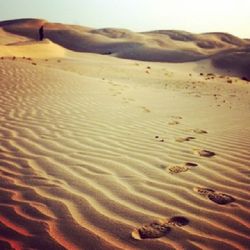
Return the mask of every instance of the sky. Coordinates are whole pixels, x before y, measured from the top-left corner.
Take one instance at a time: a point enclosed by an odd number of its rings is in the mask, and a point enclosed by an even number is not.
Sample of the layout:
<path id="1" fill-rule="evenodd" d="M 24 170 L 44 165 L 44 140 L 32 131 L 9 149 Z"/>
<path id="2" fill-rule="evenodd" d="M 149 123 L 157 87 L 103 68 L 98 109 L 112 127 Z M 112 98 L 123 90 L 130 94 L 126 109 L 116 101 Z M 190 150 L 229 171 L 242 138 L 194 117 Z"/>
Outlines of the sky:
<path id="1" fill-rule="evenodd" d="M 40 18 L 45 19 L 51 22 L 60 22 L 70 24 L 76 24 L 96 28 L 112 27 L 117 28 L 124 28 L 136 31 L 146 31 L 164 29 L 184 30 L 195 33 L 212 32 L 227 32 L 243 38 L 250 38 L 250 0 L 156 0 L 0 0 L 0 20 L 7 20 L 21 18 Z"/>

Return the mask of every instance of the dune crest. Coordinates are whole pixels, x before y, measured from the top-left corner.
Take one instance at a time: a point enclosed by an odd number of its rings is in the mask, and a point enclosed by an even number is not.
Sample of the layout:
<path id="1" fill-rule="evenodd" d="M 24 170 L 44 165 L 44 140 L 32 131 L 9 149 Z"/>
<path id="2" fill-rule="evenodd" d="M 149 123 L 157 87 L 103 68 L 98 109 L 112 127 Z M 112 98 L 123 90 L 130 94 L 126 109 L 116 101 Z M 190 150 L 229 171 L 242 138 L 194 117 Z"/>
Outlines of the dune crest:
<path id="1" fill-rule="evenodd" d="M 124 46 L 127 45 L 129 47 L 134 44 L 136 44 L 146 49 L 152 48 L 161 50 L 161 52 L 167 51 L 183 51 L 183 53 L 191 52 L 199 54 L 203 56 L 210 56 L 224 50 L 237 48 L 249 45 L 249 41 L 246 39 L 240 39 L 230 34 L 217 32 L 212 33 L 196 34 L 189 33 L 184 31 L 166 30 L 143 32 L 134 32 L 129 30 L 113 28 L 94 29 L 86 27 L 74 25 L 69 25 L 57 23 L 51 23 L 44 20 L 34 19 L 22 19 L 18 20 L 15 20 L 0 22 L 0 26 L 5 30 L 14 33 L 23 35 L 35 39 L 37 38 L 37 29 L 43 24 L 46 32 L 46 37 L 59 44 L 69 49 L 81 52 L 108 53 L 117 54 L 115 53 L 124 52 L 123 57 L 130 58 L 129 49 L 125 50 Z M 142 57 L 142 55 L 138 56 L 137 56 L 139 60 L 150 60 L 149 56 Z M 163 61 L 163 59 L 157 58 L 153 61 Z M 179 59 L 180 63 L 183 60 Z M 189 61 L 187 58 L 185 61 Z"/>
<path id="2" fill-rule="evenodd" d="M 7 45 L 0 45 L 0 56 L 6 57 L 10 57 L 14 56 L 17 57 L 21 57 L 26 56 L 24 57 L 41 58 L 47 58 L 64 57 L 66 50 L 62 47 L 48 40 L 43 40 L 45 41 L 38 42 L 30 41 L 18 42 Z"/>
<path id="3" fill-rule="evenodd" d="M 38 40 L 38 30 L 43 24 L 45 33 L 45 37 L 65 48 L 79 52 L 88 52 L 109 55 L 126 59 L 131 59 L 144 61 L 165 62 L 191 62 L 211 58 L 215 67 L 240 77 L 245 77 L 247 81 L 250 78 L 249 73 L 249 48 L 250 44 L 249 39 L 241 39 L 230 34 L 217 32 L 198 34 L 193 34 L 188 32 L 175 30 L 159 30 L 139 33 L 124 29 L 110 28 L 96 29 L 75 25 L 69 25 L 57 23 L 51 23 L 45 20 L 37 19 L 20 19 L 0 22 L 0 26 L 2 30 L 33 39 Z M 239 61 L 237 67 L 233 69 L 232 62 L 235 60 Z M 237 54 L 241 51 L 240 56 Z"/>

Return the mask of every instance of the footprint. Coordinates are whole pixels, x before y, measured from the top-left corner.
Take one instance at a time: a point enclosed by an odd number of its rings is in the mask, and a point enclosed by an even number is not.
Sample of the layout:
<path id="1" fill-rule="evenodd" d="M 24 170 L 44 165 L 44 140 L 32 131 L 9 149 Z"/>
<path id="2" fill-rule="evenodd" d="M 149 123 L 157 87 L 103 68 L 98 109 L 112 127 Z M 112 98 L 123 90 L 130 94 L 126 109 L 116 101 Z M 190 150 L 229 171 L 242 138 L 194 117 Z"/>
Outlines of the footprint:
<path id="1" fill-rule="evenodd" d="M 184 119 L 180 116 L 171 116 L 171 118 L 176 119 Z"/>
<path id="2" fill-rule="evenodd" d="M 208 132 L 204 130 L 198 129 L 194 129 L 192 130 L 194 133 L 201 134 L 207 134 Z"/>
<path id="3" fill-rule="evenodd" d="M 152 239 L 159 238 L 164 236 L 171 232 L 171 226 L 176 226 L 180 227 L 185 226 L 189 224 L 189 220 L 187 218 L 180 216 L 176 216 L 174 217 L 173 217 L 168 220 L 160 220 L 144 225 L 138 229 L 134 229 L 131 234 L 132 238 L 137 239 L 135 240 Z"/>
<path id="4" fill-rule="evenodd" d="M 177 226 L 181 227 L 186 225 L 189 224 L 189 220 L 187 218 L 180 216 L 176 216 L 171 218 L 170 219 L 168 222 L 168 224 L 175 226 Z"/>
<path id="5" fill-rule="evenodd" d="M 143 111 L 148 113 L 151 112 L 149 109 L 143 106 L 144 107 L 140 107 L 144 110 Z"/>
<path id="6" fill-rule="evenodd" d="M 187 162 L 182 165 L 173 165 L 167 168 L 169 173 L 172 174 L 177 174 L 182 172 L 186 172 L 186 171 L 190 170 L 190 166 L 191 168 L 196 167 L 198 166 L 198 164 L 190 162 Z M 163 169 L 163 168 L 162 164 L 160 167 Z M 166 169 L 165 167 L 164 169 Z"/>
<path id="7" fill-rule="evenodd" d="M 155 221 L 157 222 L 153 222 L 147 225 L 143 225 L 143 226 L 137 229 L 134 229 L 131 234 L 132 238 L 137 239 L 135 240 L 150 239 L 159 238 L 168 234 L 171 230 L 171 229 L 166 222 L 165 224 L 163 221 Z"/>
<path id="8" fill-rule="evenodd" d="M 177 121 L 172 121 L 167 124 L 172 125 L 176 125 L 180 123 Z"/>
<path id="9" fill-rule="evenodd" d="M 215 190 L 207 188 L 195 187 L 193 190 L 201 195 L 205 196 L 206 197 L 210 200 L 217 204 L 221 205 L 225 205 L 235 201 L 235 198 L 229 195 L 223 193 L 217 192 Z"/>
<path id="10" fill-rule="evenodd" d="M 164 138 L 160 139 L 159 136 L 155 136 L 155 139 L 158 139 L 159 142 L 164 142 L 166 140 L 162 139 Z"/>
<path id="11" fill-rule="evenodd" d="M 197 167 L 198 165 L 198 164 L 190 162 L 186 162 L 185 165 L 185 166 L 190 167 Z"/>
<path id="12" fill-rule="evenodd" d="M 163 170 L 166 170 L 166 166 L 162 164 L 158 166 L 160 167 L 159 168 Z"/>
<path id="13" fill-rule="evenodd" d="M 210 157 L 208 158 L 215 156 L 215 153 L 211 151 L 205 150 L 197 150 L 194 152 L 203 157 Z"/>
<path id="14" fill-rule="evenodd" d="M 206 196 L 211 193 L 212 193 L 216 192 L 212 189 L 206 188 L 197 187 L 193 188 L 193 190 L 201 195 Z"/>
<path id="15" fill-rule="evenodd" d="M 213 192 L 208 194 L 208 198 L 212 201 L 220 205 L 225 205 L 229 203 L 233 202 L 236 200 L 233 197 L 223 193 L 222 193 Z"/>
<path id="16" fill-rule="evenodd" d="M 179 174 L 177 173 L 185 172 L 189 170 L 189 168 L 185 166 L 176 165 L 172 165 L 174 166 L 170 166 L 168 169 L 168 172 L 171 174 Z"/>
<path id="17" fill-rule="evenodd" d="M 197 138 L 194 137 L 186 137 L 182 138 L 178 138 L 177 137 L 176 142 L 183 142 L 193 140 Z"/>

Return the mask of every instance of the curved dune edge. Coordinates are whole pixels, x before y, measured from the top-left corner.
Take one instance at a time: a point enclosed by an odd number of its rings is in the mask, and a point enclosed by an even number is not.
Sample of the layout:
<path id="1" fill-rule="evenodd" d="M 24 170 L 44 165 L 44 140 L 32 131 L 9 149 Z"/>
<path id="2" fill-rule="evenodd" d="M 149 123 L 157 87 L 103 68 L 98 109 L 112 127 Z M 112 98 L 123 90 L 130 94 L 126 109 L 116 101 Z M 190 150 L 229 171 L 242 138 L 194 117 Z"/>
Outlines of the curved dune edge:
<path id="1" fill-rule="evenodd" d="M 47 47 L 36 45 L 32 52 L 27 56 L 40 57 L 59 57 L 63 56 L 63 52 L 62 48 L 78 52 L 96 53 L 106 55 L 127 59 L 154 62 L 169 62 L 174 63 L 193 62 L 207 59 L 211 59 L 213 67 L 223 75 L 229 75 L 238 77 L 247 82 L 250 82 L 249 63 L 249 56 L 250 40 L 239 38 L 227 33 L 217 32 L 198 34 L 193 34 L 188 32 L 175 30 L 160 30 L 145 32 L 134 32 L 126 29 L 108 28 L 96 29 L 75 25 L 70 25 L 58 23 L 51 23 L 45 20 L 39 19 L 20 19 L 0 22 L 0 47 L 4 56 L 9 56 L 13 53 L 18 56 L 23 56 L 24 51 L 17 50 L 15 46 L 27 43 L 31 41 L 37 41 L 39 37 L 38 30 L 43 25 L 46 39 L 52 41 L 51 46 Z M 8 44 L 8 47 L 1 47 Z M 43 51 L 42 56 L 39 51 Z"/>
<path id="2" fill-rule="evenodd" d="M 171 62 L 185 62 L 196 61 L 228 51 L 233 51 L 250 46 L 249 39 L 241 39 L 230 34 L 216 32 L 212 33 L 194 34 L 184 31 L 164 30 L 160 30 L 145 32 L 135 32 L 128 30 L 111 28 L 95 29 L 81 26 L 56 23 L 51 23 L 45 20 L 35 19 L 19 19 L 0 22 L 0 27 L 5 31 L 38 40 L 38 30 L 43 24 L 45 37 L 67 49 L 79 52 L 87 52 L 111 55 L 122 58 L 146 61 Z"/>
<path id="3" fill-rule="evenodd" d="M 240 77 L 242 79 L 248 82 L 250 82 L 250 69 L 249 71 L 250 63 L 250 46 L 247 47 L 243 49 L 225 53 L 220 54 L 214 57 L 212 61 L 214 67 L 215 67 L 222 70 L 226 70 L 232 74 L 232 75 L 236 75 Z M 237 62 L 236 64 L 234 63 Z"/>
<path id="4" fill-rule="evenodd" d="M 53 43 L 49 40 L 45 40 L 41 42 L 18 42 L 14 44 L 10 45 L 0 45 L 0 56 L 5 57 L 14 57 L 12 56 L 18 57 L 22 57 L 43 58 L 47 58 L 64 57 L 66 53 L 66 50 L 62 47 Z"/>
<path id="5" fill-rule="evenodd" d="M 250 160 L 248 152 L 250 147 L 249 86 L 245 81 L 228 76 L 232 83 L 228 84 L 228 78 L 221 78 L 218 72 L 213 70 L 209 61 L 180 64 L 142 62 L 92 54 L 71 52 L 49 41 L 40 42 L 15 41 L 16 45 L 5 45 L 9 50 L 0 50 L 0 69 L 0 141 L 0 248 L 33 249 L 202 249 L 206 245 L 213 249 L 247 249 L 249 241 L 249 175 L 248 164 Z M 167 221 L 164 233 L 152 238 L 142 239 L 137 229 L 156 221 L 161 222 L 156 227 L 157 234 L 162 223 Z M 197 192 L 206 189 L 209 193 Z"/>

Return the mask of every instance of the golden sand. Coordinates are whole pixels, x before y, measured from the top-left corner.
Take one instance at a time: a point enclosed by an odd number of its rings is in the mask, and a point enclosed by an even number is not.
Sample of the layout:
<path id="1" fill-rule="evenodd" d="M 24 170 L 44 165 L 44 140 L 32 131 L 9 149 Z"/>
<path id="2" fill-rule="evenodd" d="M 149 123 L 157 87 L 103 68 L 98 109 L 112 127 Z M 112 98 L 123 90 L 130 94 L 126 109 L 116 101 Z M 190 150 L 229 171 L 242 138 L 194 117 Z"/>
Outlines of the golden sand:
<path id="1" fill-rule="evenodd" d="M 178 64 L 136 61 L 95 54 L 72 52 L 48 40 L 43 42 L 27 41 L 22 37 L 7 38 L 19 44 L 8 46 L 1 43 L 0 52 L 0 174 L 0 249 L 101 249 L 148 249 L 152 250 L 181 249 L 249 249 L 249 207 L 250 91 L 249 83 L 236 77 L 223 76 L 213 67 L 210 60 Z M 205 72 L 213 73 L 213 79 L 207 79 Z M 203 152 L 214 152 L 210 158 Z M 228 77 L 233 81 L 229 84 Z"/>

